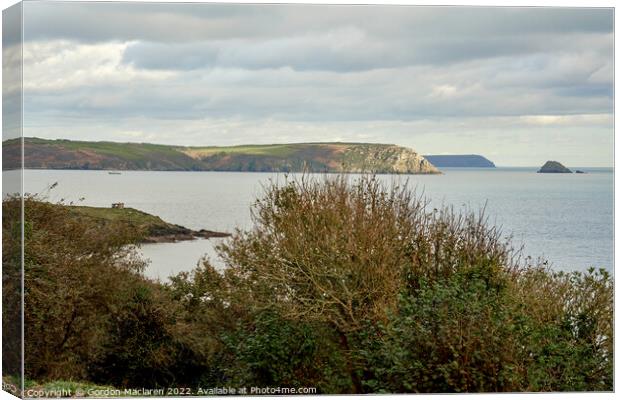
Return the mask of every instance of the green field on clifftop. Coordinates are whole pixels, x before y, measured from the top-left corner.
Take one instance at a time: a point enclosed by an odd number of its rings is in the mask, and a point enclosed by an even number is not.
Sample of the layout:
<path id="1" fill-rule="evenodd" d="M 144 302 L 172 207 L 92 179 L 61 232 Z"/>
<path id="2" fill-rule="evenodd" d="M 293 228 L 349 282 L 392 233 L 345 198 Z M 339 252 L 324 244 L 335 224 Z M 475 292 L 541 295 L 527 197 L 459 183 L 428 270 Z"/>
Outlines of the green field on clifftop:
<path id="1" fill-rule="evenodd" d="M 38 169 L 84 169 L 109 170 L 216 171 L 285 172 L 357 172 L 427 174 L 440 173 L 435 167 L 412 149 L 390 144 L 358 143 L 304 143 L 225 146 L 221 147 L 211 146 L 193 147 L 139 143 L 97 142 L 24 138 L 25 168 Z M 10 140 L 3 143 L 3 169 L 19 168 L 21 152 L 18 140 Z"/>

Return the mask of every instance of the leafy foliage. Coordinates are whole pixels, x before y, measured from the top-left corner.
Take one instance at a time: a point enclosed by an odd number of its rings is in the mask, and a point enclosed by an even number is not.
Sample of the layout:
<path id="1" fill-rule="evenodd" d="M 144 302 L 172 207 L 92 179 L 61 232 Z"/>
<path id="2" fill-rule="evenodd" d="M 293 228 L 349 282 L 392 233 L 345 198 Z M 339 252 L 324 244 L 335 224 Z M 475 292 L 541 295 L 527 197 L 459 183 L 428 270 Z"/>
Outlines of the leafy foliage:
<path id="1" fill-rule="evenodd" d="M 613 390 L 613 280 L 605 270 L 569 273 L 551 272 L 542 265 L 532 265 L 480 214 L 430 209 L 424 200 L 400 186 L 386 188 L 374 176 L 340 177 L 303 178 L 269 186 L 253 208 L 254 228 L 238 232 L 219 249 L 227 268 L 219 271 L 207 261 L 192 271 L 179 274 L 166 284 L 151 282 L 140 274 L 142 263 L 127 244 L 135 241 L 135 232 L 125 225 L 107 224 L 83 225 L 65 208 L 26 198 L 26 376 L 42 381 L 58 379 L 83 380 L 119 387 L 182 385 L 193 386 L 311 386 L 323 393 L 556 391 Z M 4 265 L 19 262 L 14 247 L 21 227 L 8 223 L 3 224 Z M 18 206 L 15 199 L 3 202 L 5 216 Z M 17 293 L 5 280 L 5 293 Z"/>
<path id="2" fill-rule="evenodd" d="M 123 382 L 144 375 L 144 369 L 152 368 L 150 374 L 142 382 L 148 381 L 149 386 L 157 383 L 160 364 L 154 361 L 162 353 L 168 352 L 161 347 L 167 337 L 158 333 L 174 323 L 167 312 L 173 304 L 167 299 L 160 299 L 164 294 L 163 287 L 140 276 L 145 262 L 138 258 L 131 243 L 140 238 L 140 232 L 130 225 L 112 222 L 108 224 L 85 224 L 67 207 L 40 201 L 34 197 L 24 198 L 25 234 L 24 274 L 25 376 L 37 379 L 87 379 L 101 381 L 90 373 L 96 365 L 98 373 L 109 368 L 122 371 Z M 7 224 L 3 226 L 3 262 L 13 260 L 20 251 L 14 226 Z M 13 197 L 2 202 L 5 215 L 18 212 L 21 200 Z M 19 299 L 19 292 L 6 290 L 14 281 L 4 280 L 5 298 Z M 21 272 L 15 263 L 12 269 L 18 279 Z M 135 358 L 137 351 L 140 356 L 139 360 Z"/>
<path id="3" fill-rule="evenodd" d="M 344 392 L 424 392 L 610 390 L 612 386 L 612 304 L 613 282 L 605 270 L 566 274 L 549 272 L 543 265 L 528 265 L 497 228 L 489 226 L 483 214 L 460 214 L 449 208 L 429 210 L 423 199 L 398 186 L 387 189 L 371 175 L 352 183 L 343 176 L 321 180 L 302 179 L 267 188 L 265 197 L 257 202 L 254 209 L 254 230 L 238 233 L 220 249 L 228 265 L 222 279 L 228 289 L 223 298 L 242 298 L 237 304 L 257 310 L 272 309 L 295 323 L 311 321 L 330 330 L 334 356 L 341 358 L 350 383 Z"/>

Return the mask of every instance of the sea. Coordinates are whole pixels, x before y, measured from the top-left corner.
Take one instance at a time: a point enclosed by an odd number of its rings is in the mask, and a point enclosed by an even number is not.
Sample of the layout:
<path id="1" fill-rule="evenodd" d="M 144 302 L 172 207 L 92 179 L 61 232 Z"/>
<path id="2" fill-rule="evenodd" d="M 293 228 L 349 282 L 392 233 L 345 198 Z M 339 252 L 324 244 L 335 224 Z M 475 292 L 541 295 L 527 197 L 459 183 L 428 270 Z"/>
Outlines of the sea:
<path id="1" fill-rule="evenodd" d="M 444 168 L 442 175 L 378 175 L 387 184 L 405 184 L 430 201 L 430 207 L 451 206 L 460 211 L 479 211 L 483 209 L 490 222 L 500 227 L 504 236 L 509 236 L 516 247 L 523 247 L 523 255 L 547 259 L 554 270 L 583 271 L 590 267 L 605 268 L 613 274 L 613 168 L 581 168 L 586 174 L 538 174 L 535 167 L 486 169 L 464 168 Z M 62 201 L 89 206 L 108 207 L 117 202 L 158 216 L 168 222 L 185 226 L 194 230 L 205 229 L 227 232 L 252 229 L 251 208 L 270 182 L 281 183 L 286 179 L 285 174 L 249 172 L 190 172 L 124 171 L 120 174 L 110 174 L 106 171 L 82 170 L 25 170 L 23 191 L 41 196 L 52 202 Z M 207 257 L 216 267 L 225 268 L 217 252 L 217 245 L 226 239 L 197 239 L 173 243 L 143 244 L 138 251 L 150 262 L 145 271 L 146 276 L 164 281 L 182 271 L 190 271 Z"/>

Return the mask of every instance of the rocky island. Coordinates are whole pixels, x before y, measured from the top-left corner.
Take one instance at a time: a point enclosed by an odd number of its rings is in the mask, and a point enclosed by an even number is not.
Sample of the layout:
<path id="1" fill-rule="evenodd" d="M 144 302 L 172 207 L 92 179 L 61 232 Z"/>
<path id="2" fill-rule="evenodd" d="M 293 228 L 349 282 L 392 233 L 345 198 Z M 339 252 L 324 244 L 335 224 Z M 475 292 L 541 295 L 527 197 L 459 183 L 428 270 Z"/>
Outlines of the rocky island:
<path id="1" fill-rule="evenodd" d="M 536 172 L 541 173 L 572 173 L 572 171 L 560 163 L 556 161 L 548 161 Z"/>
<path id="2" fill-rule="evenodd" d="M 412 149 L 391 144 L 330 142 L 326 143 L 293 143 L 287 144 L 191 147 L 138 143 L 94 142 L 62 140 L 51 140 L 36 138 L 24 138 L 24 167 L 31 169 L 74 169 L 97 170 L 211 171 L 276 172 L 329 172 L 395 174 L 437 174 L 441 173 L 434 165 Z M 3 169 L 10 169 L 14 166 L 20 166 L 21 148 L 19 140 L 3 141 Z"/>

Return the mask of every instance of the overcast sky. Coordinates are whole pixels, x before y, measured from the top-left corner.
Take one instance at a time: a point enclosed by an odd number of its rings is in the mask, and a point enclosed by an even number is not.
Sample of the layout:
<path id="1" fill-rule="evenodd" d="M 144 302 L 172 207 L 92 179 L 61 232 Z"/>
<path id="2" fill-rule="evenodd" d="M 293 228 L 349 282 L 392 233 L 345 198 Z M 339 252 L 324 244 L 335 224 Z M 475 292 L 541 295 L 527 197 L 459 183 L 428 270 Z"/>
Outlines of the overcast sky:
<path id="1" fill-rule="evenodd" d="M 108 3 L 51 3 L 25 2 L 24 7 L 24 44 L 25 136 L 199 145 L 325 141 L 354 141 L 392 143 L 411 147 L 423 154 L 481 153 L 500 165 L 539 165 L 551 158 L 572 166 L 610 166 L 613 162 L 613 16 L 611 9 L 505 8 L 474 8 L 378 6 L 232 5 Z"/>

